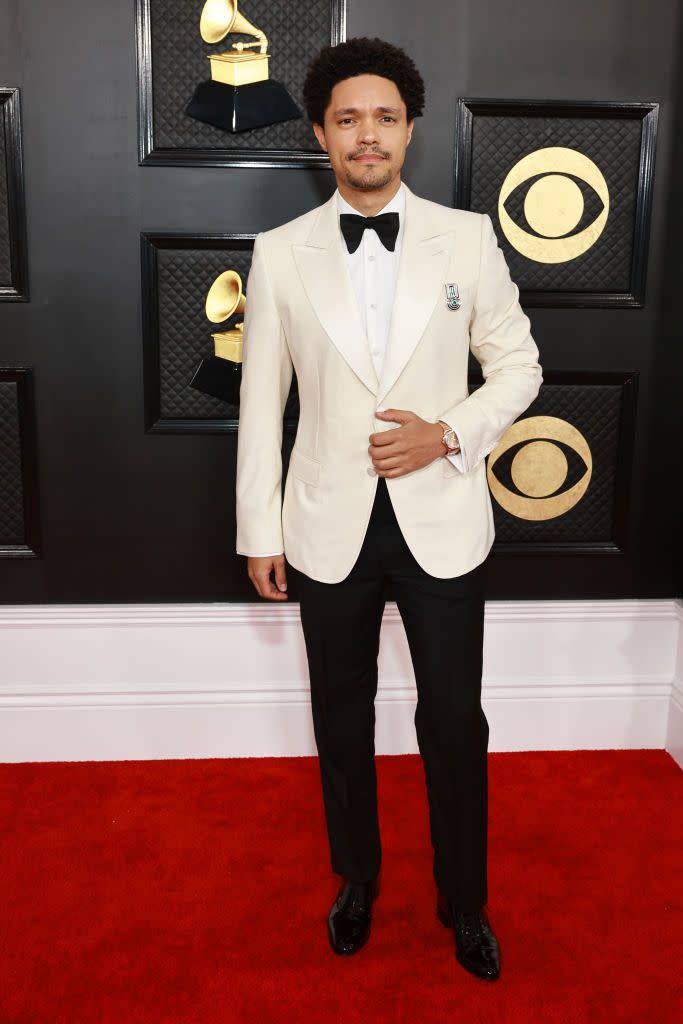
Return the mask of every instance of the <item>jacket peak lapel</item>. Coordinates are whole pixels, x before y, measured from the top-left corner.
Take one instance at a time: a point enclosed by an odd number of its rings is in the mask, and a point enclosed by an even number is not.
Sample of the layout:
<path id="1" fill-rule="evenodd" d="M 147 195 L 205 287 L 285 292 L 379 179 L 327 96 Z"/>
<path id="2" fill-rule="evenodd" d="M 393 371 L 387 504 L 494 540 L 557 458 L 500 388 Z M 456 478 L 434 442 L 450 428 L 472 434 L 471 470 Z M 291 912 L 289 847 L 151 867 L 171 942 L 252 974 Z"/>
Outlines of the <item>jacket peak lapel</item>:
<path id="1" fill-rule="evenodd" d="M 382 403 L 408 362 L 423 335 L 439 297 L 443 292 L 443 285 L 454 236 L 452 231 L 443 232 L 443 216 L 436 205 L 417 196 L 406 187 L 405 224 L 390 327 L 377 395 L 378 402 Z"/>
<path id="2" fill-rule="evenodd" d="M 367 339 L 358 308 L 339 229 L 335 194 L 318 208 L 318 213 L 305 244 L 292 244 L 292 253 L 310 303 L 328 336 L 348 365 L 372 393 L 376 395 L 378 382 Z"/>

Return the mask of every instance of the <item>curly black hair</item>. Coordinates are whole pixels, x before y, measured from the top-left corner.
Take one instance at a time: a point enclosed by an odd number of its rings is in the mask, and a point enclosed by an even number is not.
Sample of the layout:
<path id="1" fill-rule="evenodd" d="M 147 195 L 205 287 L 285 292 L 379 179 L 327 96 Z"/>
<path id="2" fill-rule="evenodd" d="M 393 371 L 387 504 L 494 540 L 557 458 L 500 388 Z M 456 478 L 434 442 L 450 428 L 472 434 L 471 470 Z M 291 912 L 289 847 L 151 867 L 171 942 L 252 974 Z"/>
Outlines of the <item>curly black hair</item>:
<path id="1" fill-rule="evenodd" d="M 312 123 L 324 125 L 324 114 L 329 104 L 333 88 L 339 81 L 362 74 L 374 74 L 387 78 L 395 83 L 406 106 L 408 121 L 422 114 L 425 92 L 423 79 L 414 62 L 402 49 L 376 37 L 355 37 L 333 46 L 324 47 L 308 67 L 303 89 L 303 99 L 307 115 Z"/>

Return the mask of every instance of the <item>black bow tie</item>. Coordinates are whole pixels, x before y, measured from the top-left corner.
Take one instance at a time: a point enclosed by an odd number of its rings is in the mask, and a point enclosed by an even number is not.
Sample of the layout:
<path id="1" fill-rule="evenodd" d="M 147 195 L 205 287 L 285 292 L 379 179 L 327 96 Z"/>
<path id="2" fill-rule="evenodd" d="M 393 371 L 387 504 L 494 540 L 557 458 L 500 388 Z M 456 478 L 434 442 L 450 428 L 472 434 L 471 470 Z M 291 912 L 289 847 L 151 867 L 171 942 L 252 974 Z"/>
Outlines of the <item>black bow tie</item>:
<path id="1" fill-rule="evenodd" d="M 340 214 L 340 226 L 349 252 L 353 254 L 360 244 L 364 229 L 374 229 L 387 250 L 394 251 L 399 228 L 399 212 L 387 212 L 376 216 L 369 217 L 353 214 Z"/>

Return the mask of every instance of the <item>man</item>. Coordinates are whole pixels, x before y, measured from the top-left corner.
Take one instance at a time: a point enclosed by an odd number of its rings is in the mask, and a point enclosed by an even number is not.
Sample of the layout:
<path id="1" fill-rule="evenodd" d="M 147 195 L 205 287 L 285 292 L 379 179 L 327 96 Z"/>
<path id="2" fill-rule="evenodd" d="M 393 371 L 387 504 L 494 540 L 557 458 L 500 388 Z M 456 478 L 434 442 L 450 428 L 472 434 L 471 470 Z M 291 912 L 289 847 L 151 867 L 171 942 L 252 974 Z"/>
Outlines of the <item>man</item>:
<path id="1" fill-rule="evenodd" d="M 328 916 L 329 943 L 337 954 L 356 953 L 368 939 L 381 859 L 374 752 L 377 658 L 386 584 L 390 581 L 407 635 L 418 693 L 415 726 L 426 778 L 439 919 L 454 930 L 456 958 L 475 975 L 492 981 L 500 975 L 500 950 L 487 915 L 487 720 L 480 705 L 485 581 L 494 528 L 484 458 L 537 395 L 542 379 L 537 350 L 488 215 L 456 210 L 418 197 L 401 180 L 400 172 L 424 98 L 424 84 L 415 65 L 403 51 L 378 39 L 357 38 L 323 50 L 308 69 L 303 96 L 316 138 L 328 154 L 338 187 L 329 201 L 290 222 L 256 236 L 247 288 L 237 461 L 237 552 L 248 556 L 248 573 L 260 597 L 287 600 L 286 560 L 296 573 L 309 669 L 313 718 L 333 870 L 344 878 Z M 297 376 L 300 416 L 282 499 L 282 417 L 294 370 Z M 469 396 L 466 376 L 470 349 L 482 367 L 485 384 Z"/>

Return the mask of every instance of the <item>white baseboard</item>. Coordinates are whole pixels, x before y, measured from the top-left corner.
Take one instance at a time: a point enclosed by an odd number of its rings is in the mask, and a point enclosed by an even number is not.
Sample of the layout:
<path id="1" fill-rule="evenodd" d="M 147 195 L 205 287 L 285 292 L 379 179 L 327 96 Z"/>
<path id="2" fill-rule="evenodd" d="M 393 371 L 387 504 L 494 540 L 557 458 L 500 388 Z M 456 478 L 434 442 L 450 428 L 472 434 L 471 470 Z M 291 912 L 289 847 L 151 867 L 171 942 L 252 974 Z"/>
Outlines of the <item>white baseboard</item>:
<path id="1" fill-rule="evenodd" d="M 286 604 L 38 605 L 0 606 L 0 762 L 314 755 L 316 751 L 311 720 L 306 656 L 297 603 Z M 490 725 L 489 750 L 617 748 L 667 748 L 683 767 L 683 602 L 671 600 L 487 602 L 482 702 Z M 383 620 L 379 666 L 376 748 L 378 754 L 418 753 L 413 722 L 416 694 L 407 642 L 396 604 L 389 602 Z"/>
<path id="2" fill-rule="evenodd" d="M 683 769 L 683 602 L 677 601 L 675 605 L 675 613 L 678 619 L 678 632 L 677 647 L 674 658 L 675 662 L 665 748 Z"/>

